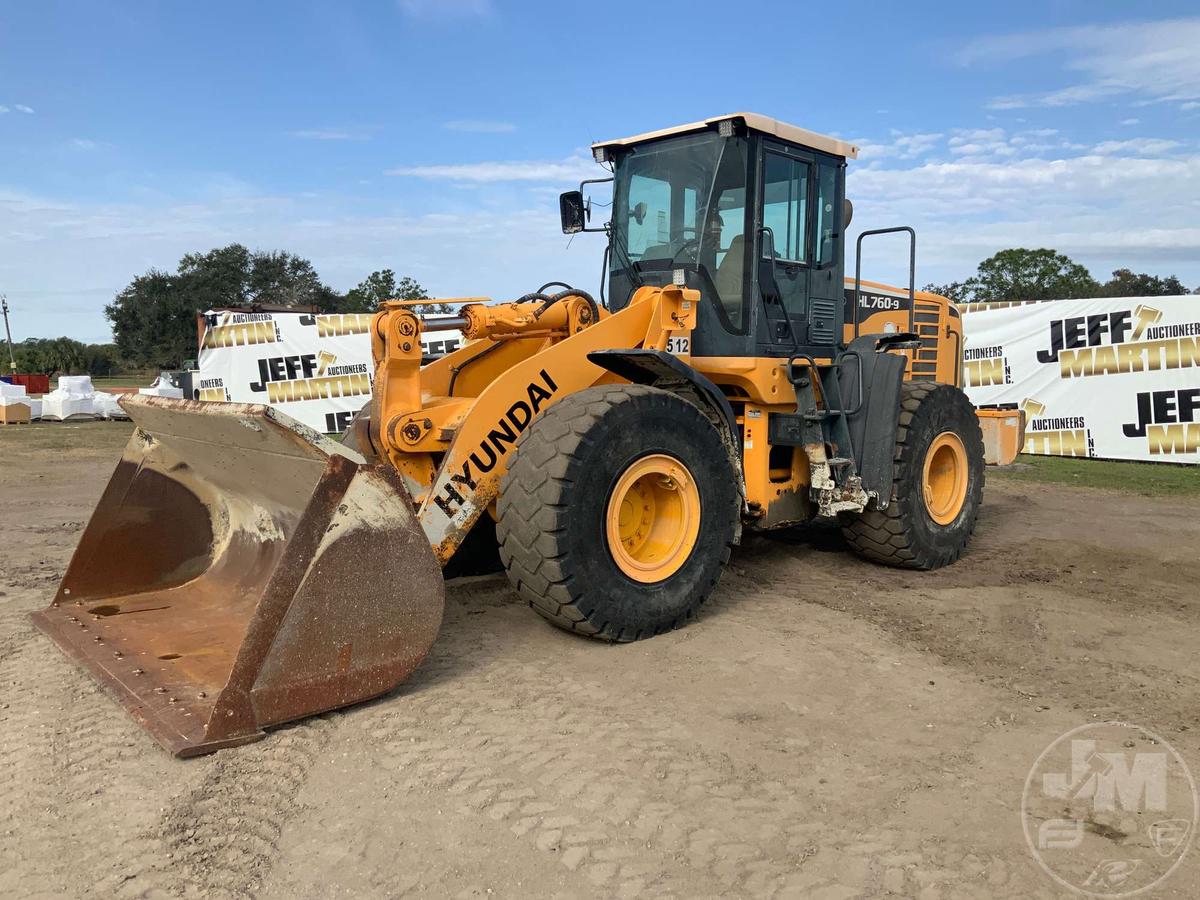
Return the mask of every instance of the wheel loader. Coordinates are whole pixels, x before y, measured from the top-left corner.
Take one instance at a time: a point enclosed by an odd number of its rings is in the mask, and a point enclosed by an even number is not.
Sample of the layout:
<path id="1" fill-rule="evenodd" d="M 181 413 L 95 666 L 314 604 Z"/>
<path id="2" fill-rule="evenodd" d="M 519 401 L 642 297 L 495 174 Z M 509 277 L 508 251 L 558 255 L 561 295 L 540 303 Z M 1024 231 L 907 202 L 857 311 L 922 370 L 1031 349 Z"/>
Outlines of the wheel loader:
<path id="1" fill-rule="evenodd" d="M 34 615 L 38 626 L 105 684 L 166 749 L 183 757 L 257 740 L 271 726 L 385 694 L 425 658 L 443 619 L 444 569 L 464 547 L 492 542 L 515 589 L 544 619 L 568 631 L 616 643 L 649 637 L 686 624 L 710 595 L 744 530 L 780 529 L 821 517 L 839 522 L 850 549 L 874 562 L 914 569 L 936 569 L 960 558 L 974 528 L 984 480 L 984 450 L 977 415 L 958 386 L 962 329 L 924 318 L 909 274 L 906 310 L 874 331 L 864 309 L 860 237 L 852 305 L 844 301 L 845 171 L 855 146 L 753 113 L 737 113 L 593 146 L 612 183 L 612 220 L 593 226 L 583 184 L 559 201 L 565 233 L 599 231 L 608 238 L 601 303 L 582 290 L 554 281 L 514 301 L 451 300 L 453 315 L 423 319 L 410 301 L 386 301 L 372 319 L 373 398 L 340 444 L 265 406 L 134 396 L 122 401 L 136 427 L 49 608 Z M 463 333 L 462 347 L 423 367 L 420 334 L 450 327 Z"/>

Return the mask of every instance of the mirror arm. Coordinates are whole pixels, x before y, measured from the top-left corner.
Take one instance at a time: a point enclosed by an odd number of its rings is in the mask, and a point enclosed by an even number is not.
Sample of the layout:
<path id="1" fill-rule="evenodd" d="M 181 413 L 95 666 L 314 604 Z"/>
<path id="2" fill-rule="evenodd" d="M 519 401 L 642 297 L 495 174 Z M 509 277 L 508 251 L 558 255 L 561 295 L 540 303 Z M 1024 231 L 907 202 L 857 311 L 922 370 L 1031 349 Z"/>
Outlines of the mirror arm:
<path id="1" fill-rule="evenodd" d="M 586 179 L 580 182 L 579 191 L 582 195 L 584 185 L 609 183 L 613 182 L 615 178 L 611 177 L 596 179 Z M 599 227 L 588 227 L 586 225 L 580 230 L 584 233 L 591 232 L 601 232 L 606 230 L 607 225 L 603 225 Z M 588 221 L 590 221 L 590 199 L 586 205 Z"/>

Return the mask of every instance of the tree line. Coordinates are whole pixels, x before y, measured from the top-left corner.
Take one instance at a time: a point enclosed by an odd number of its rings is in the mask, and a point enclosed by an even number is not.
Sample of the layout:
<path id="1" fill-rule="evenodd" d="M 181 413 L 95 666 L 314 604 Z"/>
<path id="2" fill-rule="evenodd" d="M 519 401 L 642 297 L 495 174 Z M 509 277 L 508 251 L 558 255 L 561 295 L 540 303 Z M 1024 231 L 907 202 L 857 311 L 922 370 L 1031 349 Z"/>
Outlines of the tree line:
<path id="1" fill-rule="evenodd" d="M 30 338 L 13 345 L 13 356 L 18 371 L 28 373 L 109 375 L 127 368 L 114 344 L 87 344 L 65 337 L 53 338 Z M 5 358 L 5 370 L 8 362 Z"/>
<path id="2" fill-rule="evenodd" d="M 1000 251 L 979 264 L 976 274 L 962 281 L 926 285 L 924 290 L 944 296 L 956 302 L 977 302 L 1068 299 L 1102 297 L 1166 296 L 1188 294 L 1188 288 L 1174 275 L 1163 277 L 1134 272 L 1127 268 L 1114 270 L 1110 279 L 1102 283 L 1096 280 L 1086 268 L 1063 254 L 1051 249 L 1014 248 Z M 1199 286 L 1189 293 L 1200 294 Z"/>

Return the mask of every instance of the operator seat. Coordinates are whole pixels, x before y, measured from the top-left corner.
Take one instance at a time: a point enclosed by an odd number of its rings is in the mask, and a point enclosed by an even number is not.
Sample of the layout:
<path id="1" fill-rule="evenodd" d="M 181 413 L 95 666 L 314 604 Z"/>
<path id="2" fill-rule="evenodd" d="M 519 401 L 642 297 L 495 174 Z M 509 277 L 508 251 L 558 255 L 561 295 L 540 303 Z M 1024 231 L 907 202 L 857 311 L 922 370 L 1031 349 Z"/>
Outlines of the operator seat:
<path id="1" fill-rule="evenodd" d="M 735 235 L 717 268 L 714 281 L 720 302 L 732 323 L 737 326 L 741 321 L 741 309 L 743 301 L 745 255 L 743 235 Z"/>

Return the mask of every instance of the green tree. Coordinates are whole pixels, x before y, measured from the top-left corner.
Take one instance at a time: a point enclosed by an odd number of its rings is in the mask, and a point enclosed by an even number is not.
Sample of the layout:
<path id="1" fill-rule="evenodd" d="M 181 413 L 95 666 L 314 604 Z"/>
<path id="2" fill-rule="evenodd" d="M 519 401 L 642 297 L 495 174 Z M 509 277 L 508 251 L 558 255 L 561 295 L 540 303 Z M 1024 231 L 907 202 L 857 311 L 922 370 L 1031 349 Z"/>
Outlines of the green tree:
<path id="1" fill-rule="evenodd" d="M 966 283 L 961 281 L 956 281 L 940 285 L 933 283 L 926 284 L 921 290 L 939 295 L 945 297 L 955 303 L 968 302 L 968 288 Z"/>
<path id="2" fill-rule="evenodd" d="M 138 367 L 179 367 L 184 359 L 195 357 L 197 340 L 195 313 L 207 305 L 200 302 L 201 293 L 194 284 L 189 285 L 185 276 L 177 276 L 152 269 L 144 275 L 136 277 L 105 309 L 105 314 L 111 324 L 117 349 L 122 356 Z M 210 285 L 206 288 L 215 292 L 216 288 Z"/>
<path id="3" fill-rule="evenodd" d="M 196 313 L 212 308 L 260 304 L 288 307 L 315 307 L 324 312 L 339 311 L 346 299 L 323 283 L 310 261 L 289 253 L 253 251 L 238 243 L 201 253 L 191 253 L 182 257 L 174 274 L 153 270 L 134 279 L 104 310 L 112 326 L 118 353 L 138 367 L 179 367 L 185 359 L 194 358 L 196 351 Z"/>
<path id="4" fill-rule="evenodd" d="M 177 271 L 180 289 L 187 291 L 199 308 L 261 304 L 291 307 L 315 306 L 324 309 L 337 305 L 339 295 L 323 284 L 310 261 L 287 252 L 275 251 L 251 251 L 241 244 L 232 244 L 203 254 L 188 254 L 181 259 Z"/>
<path id="5" fill-rule="evenodd" d="M 976 275 L 966 281 L 967 293 L 971 301 L 1042 300 L 1065 299 L 1099 296 L 1100 286 L 1085 268 L 1068 257 L 1051 249 L 1035 249 L 1016 248 L 1001 251 L 980 263 Z"/>
<path id="6" fill-rule="evenodd" d="M 384 300 L 393 299 L 412 300 L 428 298 L 428 293 L 415 279 L 405 276 L 398 279 L 392 269 L 374 271 L 365 279 L 347 293 L 345 300 L 346 312 L 374 312 Z M 419 306 L 421 312 L 448 313 L 454 308 L 448 304 L 438 303 Z"/>
<path id="7" fill-rule="evenodd" d="M 85 344 L 66 337 L 49 339 L 31 338 L 15 345 L 14 350 L 18 371 L 31 373 L 108 375 L 120 368 L 120 360 L 116 348 L 110 344 Z"/>
<path id="8" fill-rule="evenodd" d="M 1129 269 L 1123 268 L 1113 271 L 1111 280 L 1101 286 L 1101 296 L 1110 297 L 1171 296 L 1187 294 L 1188 290 L 1175 275 L 1160 277 L 1142 273 L 1134 273 Z"/>

